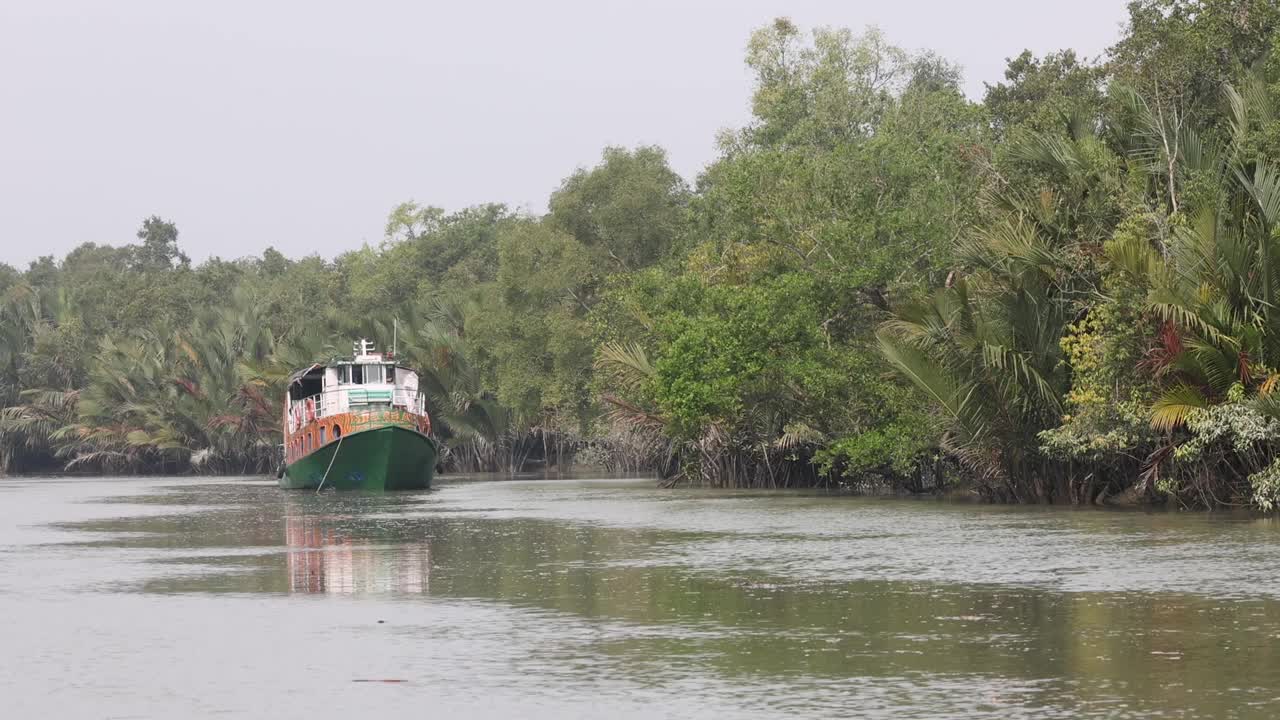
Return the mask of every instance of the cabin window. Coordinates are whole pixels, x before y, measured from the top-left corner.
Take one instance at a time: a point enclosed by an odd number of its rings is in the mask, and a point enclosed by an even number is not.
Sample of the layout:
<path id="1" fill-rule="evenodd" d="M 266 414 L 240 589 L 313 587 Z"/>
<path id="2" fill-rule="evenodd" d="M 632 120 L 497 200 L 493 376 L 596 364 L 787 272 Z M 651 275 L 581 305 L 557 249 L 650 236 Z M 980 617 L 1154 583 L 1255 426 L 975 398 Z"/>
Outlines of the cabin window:
<path id="1" fill-rule="evenodd" d="M 341 437 L 342 433 L 341 426 L 334 424 L 333 429 L 332 436 L 335 440 Z"/>
<path id="2" fill-rule="evenodd" d="M 351 384 L 365 384 L 364 369 L 362 365 L 350 365 L 351 375 Z"/>
<path id="3" fill-rule="evenodd" d="M 321 394 L 324 388 L 324 368 L 312 368 L 291 383 L 288 390 L 289 399 L 295 402 Z"/>
<path id="4" fill-rule="evenodd" d="M 312 437 L 309 432 L 305 437 L 305 450 L 310 451 L 313 445 L 312 441 Z"/>
<path id="5" fill-rule="evenodd" d="M 395 365 L 388 365 L 384 367 L 385 371 L 386 382 L 393 385 L 396 381 Z"/>
<path id="6" fill-rule="evenodd" d="M 322 426 L 319 429 L 319 444 L 322 445 L 326 443 L 326 428 Z"/>

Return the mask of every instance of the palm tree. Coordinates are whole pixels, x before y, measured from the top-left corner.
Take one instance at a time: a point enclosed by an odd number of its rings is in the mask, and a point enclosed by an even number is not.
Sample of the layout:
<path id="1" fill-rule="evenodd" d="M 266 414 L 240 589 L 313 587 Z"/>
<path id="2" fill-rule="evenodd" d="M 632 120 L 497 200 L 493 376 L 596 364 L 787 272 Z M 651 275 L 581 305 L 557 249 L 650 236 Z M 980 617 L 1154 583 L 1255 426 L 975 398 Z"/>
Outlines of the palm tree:
<path id="1" fill-rule="evenodd" d="M 7 289 L 0 299 L 0 474 L 17 464 L 39 465 L 47 461 L 54 453 L 53 439 L 58 419 L 68 417 L 76 402 L 75 384 L 78 379 L 78 356 L 70 358 L 57 354 L 33 353 L 47 340 L 56 339 L 58 325 L 68 321 L 73 314 L 65 292 L 57 289 L 38 290 L 25 282 L 18 282 Z M 38 377 L 49 384 L 49 388 L 24 389 L 23 384 Z"/>
<path id="2" fill-rule="evenodd" d="M 1132 235 L 1118 240 L 1108 248 L 1109 260 L 1147 291 L 1149 309 L 1166 324 L 1151 362 L 1166 387 L 1151 409 L 1153 426 L 1166 431 L 1181 427 L 1192 412 L 1223 400 L 1231 387 L 1237 383 L 1248 389 L 1270 389 L 1276 384 L 1280 358 L 1280 250 L 1280 168 L 1268 158 L 1252 156 L 1245 144 L 1250 124 L 1257 115 L 1270 116 L 1264 96 L 1246 83 L 1244 94 L 1227 88 L 1234 113 L 1235 134 L 1225 149 L 1210 148 L 1189 129 L 1182 129 L 1180 157 L 1184 160 L 1169 186 L 1176 188 L 1194 172 L 1213 189 L 1197 208 L 1183 207 L 1191 219 L 1174 227 L 1166 243 L 1152 242 Z M 1162 159 L 1149 169 L 1163 169 L 1167 164 Z"/>
<path id="3" fill-rule="evenodd" d="M 75 395 L 75 416 L 53 435 L 68 469 L 84 468 L 169 471 L 262 472 L 273 466 L 277 453 L 281 392 L 275 392 L 269 379 L 280 375 L 275 340 L 258 315 L 253 299 L 238 294 L 226 308 L 204 312 L 189 329 L 179 330 L 160 328 L 139 330 L 122 337 L 105 337 L 93 358 L 86 387 Z M 40 406 L 30 403 L 19 414 L 33 418 Z"/>
<path id="4" fill-rule="evenodd" d="M 634 342 L 610 342 L 600 346 L 594 366 L 602 384 L 609 389 L 601 395 L 605 405 L 605 433 L 596 441 L 606 445 L 608 461 L 615 465 L 614 469 L 629 471 L 649 470 L 656 467 L 663 476 L 672 476 L 681 444 L 671 438 L 665 418 L 645 399 L 657 377 L 657 371 L 643 346 Z"/>
<path id="5" fill-rule="evenodd" d="M 1071 287 L 1064 281 L 1063 258 L 1045 239 L 1039 227 L 1026 217 L 1014 217 L 972 238 L 961 255 L 972 274 L 937 292 L 930 301 L 902 308 L 877 333 L 883 354 L 898 372 L 935 400 L 948 425 L 942 446 L 955 454 L 977 475 L 982 493 L 1000 499 L 1050 501 L 1058 488 L 1049 480 L 1054 473 L 1037 450 L 1037 433 L 1054 425 L 1061 414 L 1060 399 L 1068 383 L 1059 342 L 1069 318 Z"/>

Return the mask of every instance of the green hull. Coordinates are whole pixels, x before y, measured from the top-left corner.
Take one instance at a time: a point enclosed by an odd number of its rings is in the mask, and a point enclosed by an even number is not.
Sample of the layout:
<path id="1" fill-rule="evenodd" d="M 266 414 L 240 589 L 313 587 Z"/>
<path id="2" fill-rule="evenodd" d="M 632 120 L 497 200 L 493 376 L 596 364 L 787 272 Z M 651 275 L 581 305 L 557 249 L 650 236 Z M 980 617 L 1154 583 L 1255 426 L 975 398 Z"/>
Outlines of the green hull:
<path id="1" fill-rule="evenodd" d="M 388 490 L 426 489 L 430 486 L 436 459 L 436 447 L 430 439 L 414 430 L 400 427 L 383 427 L 351 433 L 337 442 L 332 442 L 287 466 L 280 480 L 280 487 L 294 489 L 314 489 L 320 487 L 337 489 Z"/>

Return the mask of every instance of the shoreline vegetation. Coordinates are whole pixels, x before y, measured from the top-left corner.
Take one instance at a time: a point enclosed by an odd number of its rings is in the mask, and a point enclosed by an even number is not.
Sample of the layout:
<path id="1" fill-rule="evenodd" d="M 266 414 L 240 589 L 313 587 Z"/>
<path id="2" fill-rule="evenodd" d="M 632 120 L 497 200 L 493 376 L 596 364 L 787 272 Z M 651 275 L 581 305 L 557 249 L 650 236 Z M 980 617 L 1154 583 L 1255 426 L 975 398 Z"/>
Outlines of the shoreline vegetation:
<path id="1" fill-rule="evenodd" d="M 665 483 L 754 488 L 820 486 L 916 493 L 971 493 L 991 502 L 1276 507 L 1280 497 L 1280 160 L 1280 6 L 1267 0 L 1137 0 L 1119 41 L 1098 59 L 1066 51 L 1016 56 L 979 102 L 964 97 L 960 68 L 930 52 L 907 52 L 876 30 L 802 29 L 782 18 L 750 37 L 745 62 L 754 75 L 751 123 L 719 136 L 720 155 L 691 185 L 671 170 L 659 147 L 606 148 L 599 163 L 565 177 L 542 216 L 491 204 L 451 212 L 410 201 L 392 209 L 383 241 L 336 257 L 290 259 L 270 247 L 258 257 L 192 263 L 181 250 L 175 223 L 150 216 L 128 246 L 81 245 L 60 259 L 42 256 L 23 271 L 0 264 L 0 471 L 13 472 L 244 474 L 273 472 L 279 461 L 280 400 L 288 373 L 368 337 L 422 371 L 445 472 L 510 472 L 592 466 L 623 473 L 657 473 Z"/>

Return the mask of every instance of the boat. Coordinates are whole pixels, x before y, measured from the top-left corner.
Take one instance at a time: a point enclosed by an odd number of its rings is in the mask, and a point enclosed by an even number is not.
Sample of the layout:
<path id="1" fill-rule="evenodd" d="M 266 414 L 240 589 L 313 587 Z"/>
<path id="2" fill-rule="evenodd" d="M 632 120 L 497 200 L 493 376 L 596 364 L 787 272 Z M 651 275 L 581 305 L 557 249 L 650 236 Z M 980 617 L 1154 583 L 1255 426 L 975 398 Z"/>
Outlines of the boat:
<path id="1" fill-rule="evenodd" d="M 395 362 L 394 353 L 376 353 L 372 342 L 362 339 L 353 344 L 353 356 L 307 367 L 290 376 L 284 404 L 284 462 L 279 475 L 280 487 L 294 489 L 323 489 L 404 490 L 429 488 L 437 456 L 424 394 L 418 390 L 418 373 Z"/>

